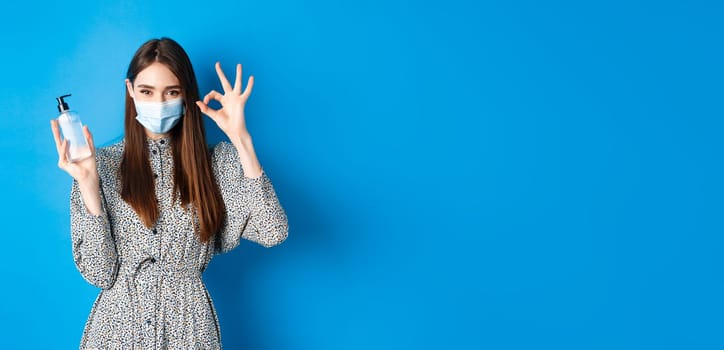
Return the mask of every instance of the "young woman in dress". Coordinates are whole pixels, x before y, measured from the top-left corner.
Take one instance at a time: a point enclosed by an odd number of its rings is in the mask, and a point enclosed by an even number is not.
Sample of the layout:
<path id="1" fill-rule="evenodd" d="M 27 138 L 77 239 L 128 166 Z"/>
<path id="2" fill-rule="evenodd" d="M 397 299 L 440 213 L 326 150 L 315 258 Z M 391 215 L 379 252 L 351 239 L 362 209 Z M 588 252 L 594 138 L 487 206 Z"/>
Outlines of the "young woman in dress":
<path id="1" fill-rule="evenodd" d="M 246 127 L 244 108 L 253 88 L 253 75 L 242 90 L 242 68 L 238 63 L 233 87 L 217 62 L 216 70 L 224 92 L 212 91 L 200 99 L 195 74 L 187 54 L 179 44 L 168 37 L 145 42 L 133 56 L 127 71 L 125 99 L 125 132 L 123 140 L 109 146 L 95 149 L 92 135 L 86 125 L 84 133 L 92 151 L 92 156 L 77 162 L 68 162 L 68 142 L 61 137 L 56 120 L 50 121 L 59 158 L 58 166 L 72 177 L 70 204 L 72 253 L 75 264 L 85 280 L 101 289 L 93 305 L 82 335 L 80 349 L 217 349 L 222 346 L 217 314 L 201 276 L 213 255 L 231 251 L 243 238 L 267 247 L 278 245 L 288 237 L 287 216 L 279 201 L 271 182 L 256 156 L 250 135 Z M 206 142 L 202 113 L 210 117 L 229 138 L 210 149 Z M 211 100 L 219 101 L 221 109 L 209 107 Z"/>

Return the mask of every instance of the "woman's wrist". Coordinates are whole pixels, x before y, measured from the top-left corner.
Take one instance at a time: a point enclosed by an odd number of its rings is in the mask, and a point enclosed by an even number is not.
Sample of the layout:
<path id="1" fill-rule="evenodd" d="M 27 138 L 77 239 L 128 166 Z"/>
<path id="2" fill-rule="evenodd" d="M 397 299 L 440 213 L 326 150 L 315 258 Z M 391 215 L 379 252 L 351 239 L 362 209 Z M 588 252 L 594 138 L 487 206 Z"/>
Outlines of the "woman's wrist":
<path id="1" fill-rule="evenodd" d="M 77 180 L 80 189 L 83 190 L 95 190 L 99 189 L 100 182 L 99 179 L 98 175 L 94 175 L 96 176 L 90 176 L 83 179 Z"/>
<path id="2" fill-rule="evenodd" d="M 86 179 L 81 182 L 79 180 L 79 187 L 81 194 L 82 199 L 88 213 L 94 216 L 98 216 L 103 214 L 103 210 L 101 201 L 100 186 L 99 180 L 97 176 Z"/>
<path id="3" fill-rule="evenodd" d="M 248 133 L 242 135 L 230 138 L 237 151 L 243 169 L 245 177 L 252 178 L 257 178 L 262 175 L 262 171 L 261 166 L 256 156 L 251 137 Z"/>
<path id="4" fill-rule="evenodd" d="M 248 133 L 244 133 L 237 135 L 233 135 L 229 137 L 229 138 L 231 142 L 237 149 L 242 148 L 248 148 L 253 147 L 252 144 L 252 140 L 251 135 L 247 132 Z"/>

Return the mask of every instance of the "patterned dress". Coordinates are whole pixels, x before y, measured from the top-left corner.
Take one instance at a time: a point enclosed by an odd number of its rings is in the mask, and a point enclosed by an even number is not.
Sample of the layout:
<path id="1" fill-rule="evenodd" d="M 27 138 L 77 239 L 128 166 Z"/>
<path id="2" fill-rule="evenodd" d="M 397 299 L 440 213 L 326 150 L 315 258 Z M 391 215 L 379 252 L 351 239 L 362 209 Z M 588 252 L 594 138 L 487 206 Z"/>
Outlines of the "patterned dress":
<path id="1" fill-rule="evenodd" d="M 194 233 L 193 227 L 198 221 L 189 209 L 172 202 L 173 180 L 173 160 L 169 137 L 157 140 L 147 139 L 151 167 L 154 174 L 160 217 L 154 228 L 145 227 L 136 213 L 120 196 L 120 180 L 117 172 L 121 159 L 125 140 L 106 147 L 98 148 L 96 153 L 103 213 L 97 216 L 90 214 L 85 207 L 77 181 L 73 180 L 70 198 L 72 253 L 75 264 L 85 280 L 101 289 L 85 325 L 80 345 L 80 349 L 221 349 L 220 329 L 215 309 L 201 276 L 213 255 L 227 252 L 235 248 L 243 238 L 267 247 L 276 246 L 288 237 L 287 216 L 280 203 L 270 180 L 264 171 L 258 178 L 245 178 L 236 148 L 230 142 L 221 142 L 212 149 L 212 167 L 226 207 L 226 220 L 222 229 L 208 244 L 202 244 Z"/>

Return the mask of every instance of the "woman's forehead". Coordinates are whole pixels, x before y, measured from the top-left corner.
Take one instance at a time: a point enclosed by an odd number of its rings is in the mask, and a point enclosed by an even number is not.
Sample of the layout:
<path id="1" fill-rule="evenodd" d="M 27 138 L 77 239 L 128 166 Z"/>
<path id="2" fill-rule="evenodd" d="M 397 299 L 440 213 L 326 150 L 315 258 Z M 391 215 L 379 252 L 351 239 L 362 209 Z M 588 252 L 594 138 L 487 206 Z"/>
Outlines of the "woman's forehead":
<path id="1" fill-rule="evenodd" d="M 138 73 L 134 82 L 134 85 L 146 85 L 147 87 L 160 88 L 165 88 L 171 86 L 176 86 L 180 85 L 178 78 L 165 65 L 158 62 L 155 62 Z"/>

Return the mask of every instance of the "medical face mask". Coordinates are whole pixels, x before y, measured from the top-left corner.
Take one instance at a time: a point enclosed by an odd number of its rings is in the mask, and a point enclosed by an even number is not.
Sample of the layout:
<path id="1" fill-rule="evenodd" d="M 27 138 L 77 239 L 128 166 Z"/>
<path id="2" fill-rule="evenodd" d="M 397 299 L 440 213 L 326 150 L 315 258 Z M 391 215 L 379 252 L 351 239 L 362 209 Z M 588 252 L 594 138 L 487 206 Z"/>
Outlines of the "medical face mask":
<path id="1" fill-rule="evenodd" d="M 177 98 L 172 100 L 168 100 L 163 102 L 141 101 L 134 100 L 137 113 L 136 119 L 145 127 L 154 133 L 159 134 L 165 133 L 172 129 L 178 122 L 183 115 L 184 111 L 183 98 Z"/>

